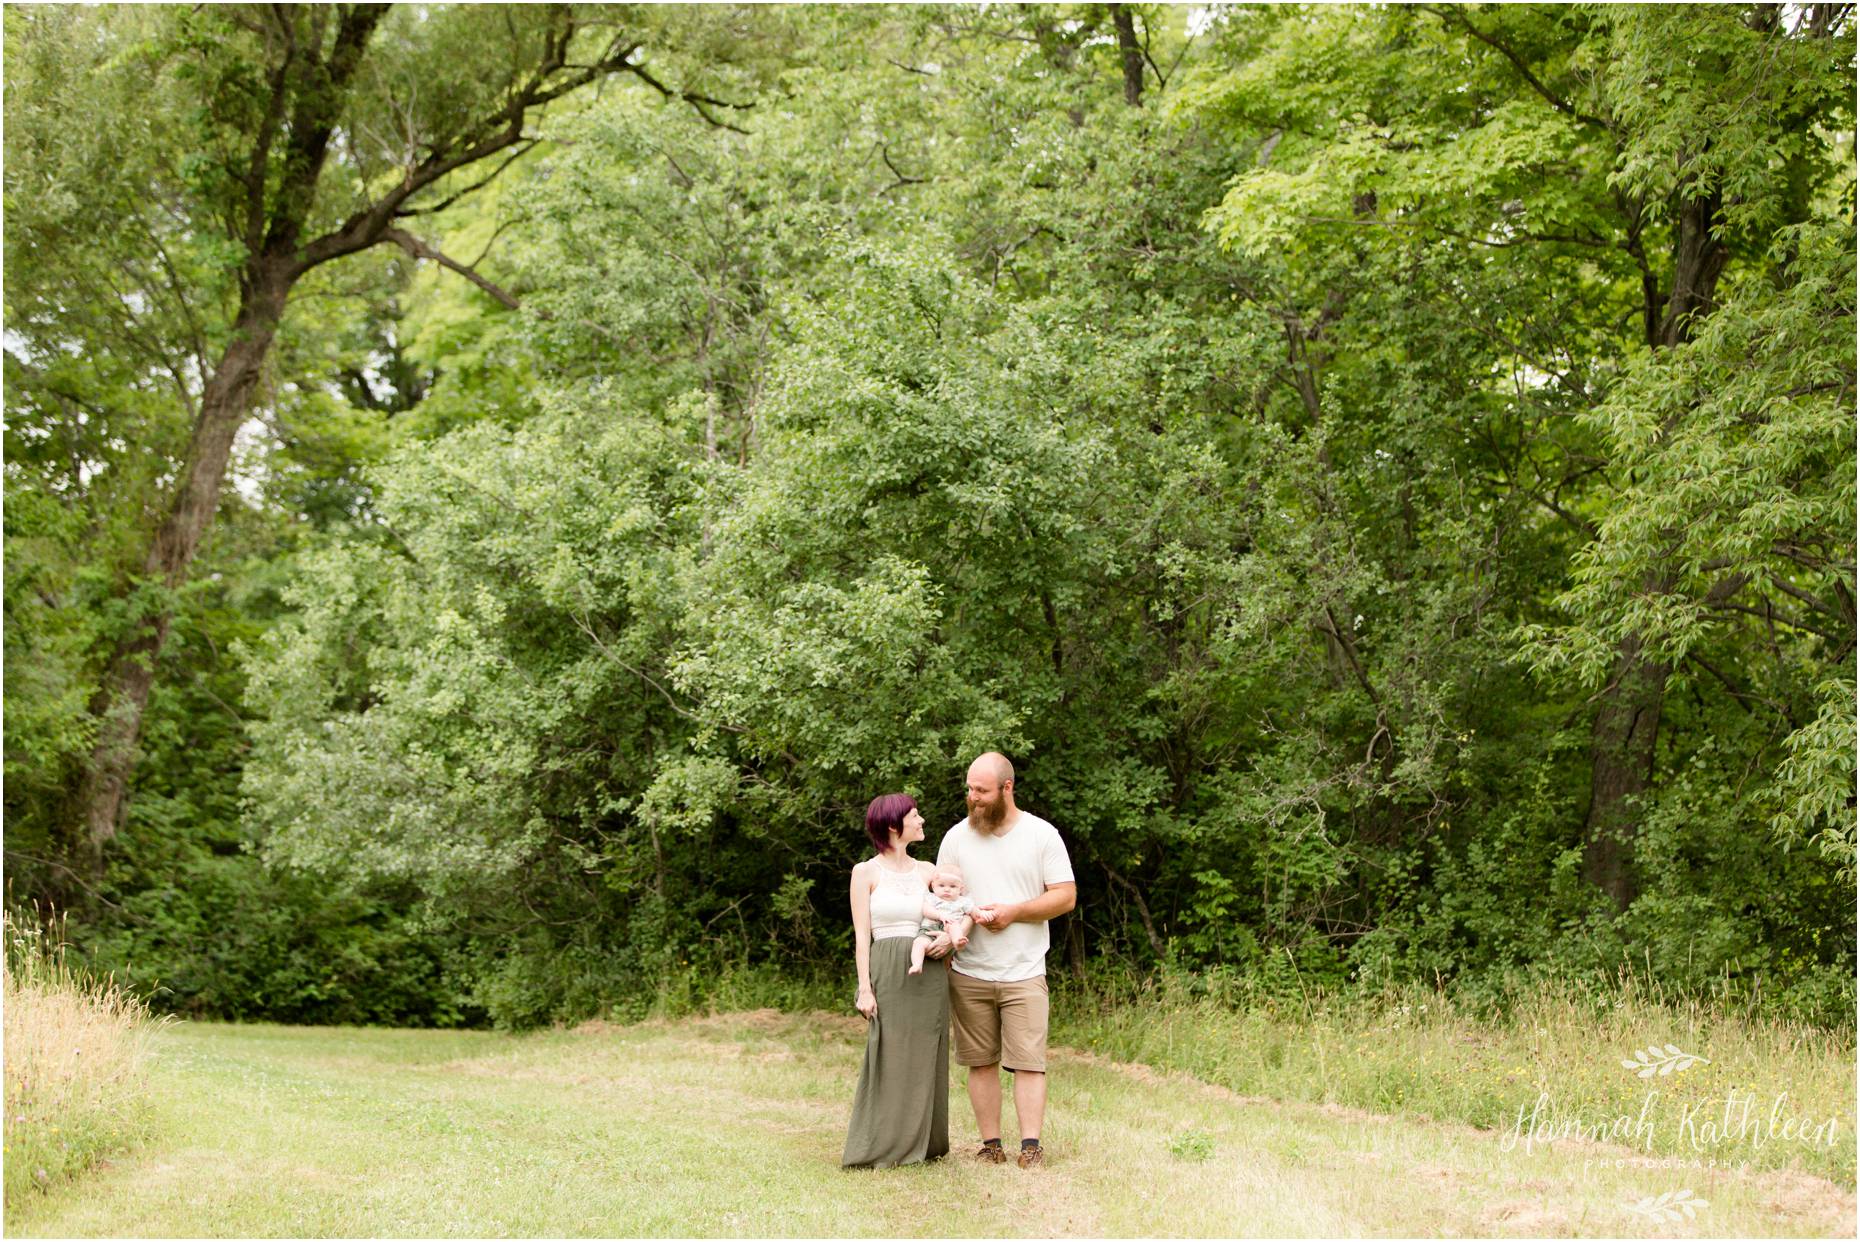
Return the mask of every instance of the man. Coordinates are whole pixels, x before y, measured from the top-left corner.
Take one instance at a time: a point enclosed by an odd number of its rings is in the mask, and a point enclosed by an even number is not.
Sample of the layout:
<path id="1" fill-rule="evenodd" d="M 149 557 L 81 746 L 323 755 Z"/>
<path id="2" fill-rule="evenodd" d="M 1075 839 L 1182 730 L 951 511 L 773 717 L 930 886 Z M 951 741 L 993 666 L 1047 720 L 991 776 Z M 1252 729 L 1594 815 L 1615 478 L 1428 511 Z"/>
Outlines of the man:
<path id="1" fill-rule="evenodd" d="M 1001 1142 L 1001 1067 L 1014 1074 L 1014 1099 L 1021 1135 L 1020 1168 L 1038 1168 L 1044 1162 L 1040 1139 L 1046 1096 L 1045 1062 L 1049 1007 L 1044 962 L 1050 939 L 1047 921 L 1075 908 L 1076 885 L 1066 850 L 1054 825 L 1015 806 L 1013 768 L 1005 756 L 991 751 L 975 759 L 967 774 L 968 817 L 951 828 L 941 842 L 936 865 L 961 867 L 976 906 L 970 943 L 954 958 L 949 973 L 950 1003 L 957 1063 L 968 1068 L 968 1091 L 983 1142 L 976 1158 L 996 1164 L 1007 1161 Z"/>

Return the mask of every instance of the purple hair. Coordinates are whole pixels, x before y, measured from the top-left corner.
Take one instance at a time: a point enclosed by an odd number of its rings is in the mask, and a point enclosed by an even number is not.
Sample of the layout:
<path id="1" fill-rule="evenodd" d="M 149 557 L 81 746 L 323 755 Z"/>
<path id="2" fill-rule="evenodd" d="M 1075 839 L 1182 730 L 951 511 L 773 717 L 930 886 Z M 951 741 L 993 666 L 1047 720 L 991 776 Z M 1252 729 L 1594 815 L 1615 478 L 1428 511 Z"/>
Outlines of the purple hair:
<path id="1" fill-rule="evenodd" d="M 905 816 L 918 808 L 914 799 L 902 792 L 877 796 L 869 805 L 866 814 L 866 830 L 876 849 L 881 853 L 888 849 L 892 832 L 902 832 Z"/>

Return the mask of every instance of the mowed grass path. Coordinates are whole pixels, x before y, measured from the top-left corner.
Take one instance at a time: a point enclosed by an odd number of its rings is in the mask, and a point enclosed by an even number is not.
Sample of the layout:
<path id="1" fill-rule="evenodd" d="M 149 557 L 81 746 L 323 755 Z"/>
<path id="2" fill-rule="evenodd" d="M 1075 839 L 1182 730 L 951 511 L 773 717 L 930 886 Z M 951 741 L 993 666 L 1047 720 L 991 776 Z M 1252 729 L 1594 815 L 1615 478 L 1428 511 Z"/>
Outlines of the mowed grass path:
<path id="1" fill-rule="evenodd" d="M 859 1019 L 766 1012 L 515 1036 L 486 1033 L 177 1024 L 159 1034 L 151 1076 L 153 1128 L 147 1143 L 73 1184 L 7 1208 L 6 1229 L 15 1236 L 1345 1236 L 1404 1235 L 1851 1236 L 1856 1218 L 1852 1190 L 1801 1173 L 1646 1167 L 1630 1151 L 1570 1141 L 1530 1153 L 1501 1150 L 1499 1134 L 1327 1107 L 1269 1102 L 1059 1049 L 1054 1058 L 1045 1171 L 977 1165 L 965 1158 L 883 1172 L 841 1170 L 837 1164 L 863 1041 Z M 1681 1187 L 1710 1203 L 1691 1220 L 1658 1224 L 1623 1205 Z M 959 1157 L 975 1142 L 960 1075 L 952 1073 L 952 1136 Z"/>

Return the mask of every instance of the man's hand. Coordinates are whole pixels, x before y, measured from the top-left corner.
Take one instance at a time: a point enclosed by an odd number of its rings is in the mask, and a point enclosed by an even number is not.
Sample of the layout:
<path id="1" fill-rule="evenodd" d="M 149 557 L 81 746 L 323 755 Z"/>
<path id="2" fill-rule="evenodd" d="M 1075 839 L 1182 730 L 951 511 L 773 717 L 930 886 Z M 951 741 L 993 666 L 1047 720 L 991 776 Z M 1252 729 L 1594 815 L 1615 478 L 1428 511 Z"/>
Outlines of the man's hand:
<path id="1" fill-rule="evenodd" d="M 1038 922 L 1050 920 L 1070 911 L 1076 907 L 1076 884 L 1072 880 L 1048 885 L 1042 894 L 1027 901 L 994 903 L 980 907 L 973 914 L 976 924 L 997 932 L 1016 922 Z"/>
<path id="2" fill-rule="evenodd" d="M 1002 902 L 980 907 L 972 913 L 976 924 L 997 932 L 1017 921 L 1021 911 L 1022 903 Z"/>

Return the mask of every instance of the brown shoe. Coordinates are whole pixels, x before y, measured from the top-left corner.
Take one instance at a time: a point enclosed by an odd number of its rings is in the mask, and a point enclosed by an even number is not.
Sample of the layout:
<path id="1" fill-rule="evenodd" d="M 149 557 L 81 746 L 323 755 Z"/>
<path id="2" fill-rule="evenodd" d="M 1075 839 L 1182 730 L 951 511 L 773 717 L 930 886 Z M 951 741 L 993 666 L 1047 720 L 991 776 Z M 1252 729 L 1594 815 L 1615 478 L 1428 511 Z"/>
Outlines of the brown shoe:
<path id="1" fill-rule="evenodd" d="M 1005 1163 L 1008 1159 L 1007 1154 L 1001 1146 L 983 1144 L 974 1155 L 977 1162 L 995 1164 Z"/>
<path id="2" fill-rule="evenodd" d="M 1031 1147 L 1023 1147 L 1018 1156 L 1018 1166 L 1023 1169 L 1035 1169 L 1043 1167 L 1043 1150 L 1040 1146 L 1036 1145 Z"/>

